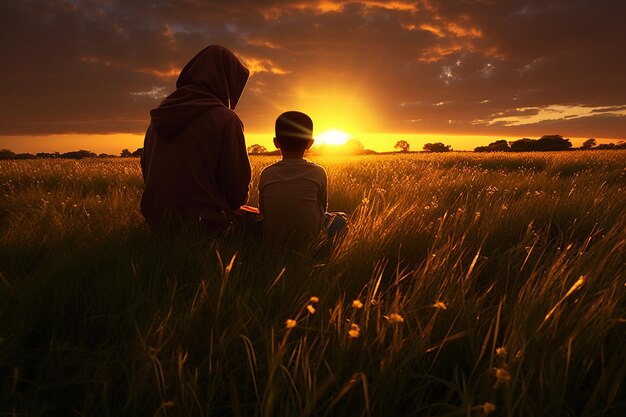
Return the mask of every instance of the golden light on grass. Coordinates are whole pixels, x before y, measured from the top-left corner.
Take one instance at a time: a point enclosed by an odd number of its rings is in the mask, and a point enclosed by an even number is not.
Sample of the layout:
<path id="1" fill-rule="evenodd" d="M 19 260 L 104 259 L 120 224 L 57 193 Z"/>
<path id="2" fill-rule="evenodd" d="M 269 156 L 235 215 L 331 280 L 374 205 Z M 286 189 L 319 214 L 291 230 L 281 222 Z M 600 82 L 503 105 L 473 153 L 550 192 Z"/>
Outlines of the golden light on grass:
<path id="1" fill-rule="evenodd" d="M 585 276 L 583 275 L 576 281 L 568 291 L 554 306 L 546 315 L 544 319 L 544 322 L 548 320 L 567 297 L 569 297 L 572 293 L 578 289 L 584 284 L 585 280 Z"/>
<path id="2" fill-rule="evenodd" d="M 29 386 L 21 387 L 23 359 L 12 352 L 33 353 L 33 360 L 58 370 L 69 363 L 63 344 L 45 343 L 34 352 L 20 332 L 36 323 L 57 340 L 87 337 L 81 324 L 97 313 L 99 329 L 131 329 L 137 341 L 127 355 L 109 355 L 111 348 L 125 343 L 130 335 L 114 331 L 88 355 L 72 355 L 72 372 L 93 396 L 80 404 L 79 412 L 104 406 L 112 415 L 119 411 L 93 374 L 107 375 L 116 369 L 128 369 L 130 414 L 144 414 L 146 392 L 157 406 L 170 401 L 166 392 L 190 392 L 194 395 L 174 395 L 178 414 L 212 414 L 235 406 L 251 413 L 284 416 L 298 414 L 362 415 L 386 414 L 399 415 L 414 403 L 437 404 L 441 397 L 457 398 L 461 390 L 469 396 L 451 412 L 475 417 L 525 409 L 524 404 L 535 405 L 538 385 L 556 392 L 548 406 L 563 410 L 583 408 L 591 414 L 621 415 L 619 391 L 623 378 L 624 351 L 618 346 L 625 315 L 623 263 L 616 260 L 624 248 L 623 208 L 626 204 L 623 188 L 624 156 L 621 151 L 575 152 L 536 154 L 417 154 L 350 158 L 314 157 L 329 171 L 330 210 L 343 208 L 352 215 L 349 234 L 335 245 L 323 264 L 312 255 L 294 257 L 289 253 L 279 254 L 243 233 L 214 240 L 192 235 L 155 242 L 136 211 L 143 186 L 137 159 L 0 161 L 1 244 L 12 259 L 1 259 L 0 291 L 8 294 L 5 310 L 23 313 L 3 316 L 0 355 L 15 382 L 13 391 L 0 394 L 0 403 L 30 395 Z M 208 351 L 212 379 L 230 382 L 232 395 L 222 395 L 217 383 L 204 388 L 194 371 L 196 359 L 184 361 L 186 351 Z M 93 294 L 88 307 L 70 311 L 80 320 L 69 320 L 67 314 L 49 316 L 75 294 Z M 40 406 L 57 405 L 54 383 L 45 373 L 31 381 L 41 387 Z M 458 376 L 468 382 L 463 387 L 440 380 L 441 363 L 458 368 Z M 599 372 L 575 372 L 575 361 L 593 361 Z M 254 177 L 275 158 L 252 158 Z M 137 297 L 151 300 L 138 323 L 135 311 Z M 435 395 L 424 392 L 413 402 L 416 384 L 433 384 Z M 133 367 L 133 359 L 147 352 L 154 366 Z M 418 376 L 396 371 L 405 365 L 424 369 Z M 326 302 L 321 313 L 312 318 L 305 306 L 321 307 L 321 298 Z M 235 252 L 239 255 L 228 272 L 221 263 Z M 582 392 L 593 386 L 597 394 L 583 398 L 568 393 Z M 497 296 L 466 297 L 496 287 Z M 218 291 L 224 307 L 218 310 L 210 295 Z M 536 330 L 543 317 L 566 296 L 542 327 Z M 561 251 L 553 242 L 572 242 L 571 250 Z M 194 301 L 178 296 L 180 288 L 188 289 Z M 437 302 L 451 303 L 450 312 L 438 310 Z M 114 298 L 120 314 L 107 314 Z M 483 341 L 476 350 L 463 347 L 475 340 Z M 449 410 L 446 405 L 434 406 L 432 415 Z M 483 222 L 473 222 L 474 212 L 481 211 Z M 514 286 L 500 287 L 502 275 Z M 207 329 L 205 315 L 216 316 Z M 382 202 L 377 188 L 388 190 Z M 50 289 L 66 291 L 50 298 Z M 323 390 L 320 402 L 311 390 Z M 293 381 L 298 389 L 282 389 Z M 164 310 L 182 319 L 170 320 Z M 25 415 L 28 404 L 15 411 Z M 127 285 L 137 279 L 147 285 Z M 72 258 L 53 256 L 72 252 Z M 47 253 L 39 251 L 44 239 Z"/>

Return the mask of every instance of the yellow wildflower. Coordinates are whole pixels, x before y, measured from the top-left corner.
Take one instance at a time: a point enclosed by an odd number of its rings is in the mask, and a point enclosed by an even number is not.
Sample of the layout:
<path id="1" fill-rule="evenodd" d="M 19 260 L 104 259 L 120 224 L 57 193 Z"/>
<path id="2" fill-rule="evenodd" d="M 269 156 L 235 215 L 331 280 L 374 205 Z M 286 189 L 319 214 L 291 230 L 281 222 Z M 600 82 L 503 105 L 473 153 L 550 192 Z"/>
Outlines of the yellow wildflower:
<path id="1" fill-rule="evenodd" d="M 314 307 L 310 304 L 306 306 L 307 309 L 310 314 L 314 314 L 316 311 Z"/>
<path id="2" fill-rule="evenodd" d="M 313 303 L 317 303 L 319 302 L 319 298 L 317 296 L 313 296 L 310 298 L 310 302 Z"/>
<path id="3" fill-rule="evenodd" d="M 446 310 L 447 308 L 446 304 L 441 301 L 438 301 L 433 304 L 433 307 L 438 308 L 436 309 Z"/>
<path id="4" fill-rule="evenodd" d="M 350 329 L 348 333 L 351 338 L 356 338 L 360 336 L 360 328 L 356 323 L 352 323 L 350 327 Z"/>
<path id="5" fill-rule="evenodd" d="M 361 309 L 363 306 L 362 302 L 360 300 L 356 299 L 352 302 L 352 307 L 357 309 Z"/>
<path id="6" fill-rule="evenodd" d="M 296 320 L 291 319 L 287 319 L 285 323 L 287 329 L 291 329 L 295 327 L 297 323 Z"/>
<path id="7" fill-rule="evenodd" d="M 400 315 L 396 313 L 392 313 L 387 317 L 386 317 L 389 323 L 393 324 L 398 323 L 402 323 L 404 322 L 404 318 Z"/>
<path id="8" fill-rule="evenodd" d="M 493 404 L 489 402 L 485 402 L 482 407 L 483 409 L 483 413 L 485 414 L 489 414 L 495 411 L 496 410 L 496 406 Z"/>

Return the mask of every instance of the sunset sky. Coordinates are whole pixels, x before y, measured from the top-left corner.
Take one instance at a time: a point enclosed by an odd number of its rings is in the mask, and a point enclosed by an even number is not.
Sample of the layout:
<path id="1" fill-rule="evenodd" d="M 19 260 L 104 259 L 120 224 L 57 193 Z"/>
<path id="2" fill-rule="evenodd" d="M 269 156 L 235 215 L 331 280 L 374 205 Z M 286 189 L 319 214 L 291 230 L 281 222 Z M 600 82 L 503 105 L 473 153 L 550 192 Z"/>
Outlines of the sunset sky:
<path id="1" fill-rule="evenodd" d="M 537 138 L 544 134 L 561 134 L 579 144 L 584 137 L 626 140 L 626 2 L 622 0 L 518 0 L 320 1 L 239 0 L 217 1 L 187 0 L 22 0 L 0 2 L 2 64 L 0 68 L 0 147 L 20 152 L 85 149 L 101 152 L 118 152 L 123 147 L 141 147 L 150 112 L 173 89 L 179 70 L 197 51 L 210 44 L 221 44 L 236 53 L 252 73 L 237 110 L 250 142 L 269 146 L 275 117 L 285 110 L 301 110 L 312 116 L 317 134 L 329 129 L 343 130 L 372 150 L 392 150 L 396 140 L 407 139 L 416 150 L 427 141 L 442 141 L 459 150 L 486 144 L 495 139 Z"/>

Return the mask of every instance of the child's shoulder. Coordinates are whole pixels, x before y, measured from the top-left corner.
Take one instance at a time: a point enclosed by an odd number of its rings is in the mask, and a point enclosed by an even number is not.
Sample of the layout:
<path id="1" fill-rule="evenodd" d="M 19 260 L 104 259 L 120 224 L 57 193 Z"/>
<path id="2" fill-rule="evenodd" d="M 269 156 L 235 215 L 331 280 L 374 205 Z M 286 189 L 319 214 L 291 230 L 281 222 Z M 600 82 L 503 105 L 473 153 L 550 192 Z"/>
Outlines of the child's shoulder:
<path id="1" fill-rule="evenodd" d="M 303 160 L 311 169 L 323 171 L 325 172 L 325 170 L 322 166 L 318 164 L 307 160 Z"/>
<path id="2" fill-rule="evenodd" d="M 262 169 L 261 174 L 284 170 L 292 172 L 296 171 L 303 172 L 317 172 L 325 174 L 325 170 L 322 166 L 310 161 L 303 159 L 295 159 L 293 160 L 282 160 L 268 166 Z"/>
<path id="3" fill-rule="evenodd" d="M 300 165 L 299 170 L 304 174 L 310 177 L 321 178 L 326 177 L 326 170 L 322 166 L 310 161 L 302 159 Z"/>
<path id="4" fill-rule="evenodd" d="M 262 171 L 277 169 L 280 169 L 281 166 L 283 161 L 277 161 L 263 168 Z"/>

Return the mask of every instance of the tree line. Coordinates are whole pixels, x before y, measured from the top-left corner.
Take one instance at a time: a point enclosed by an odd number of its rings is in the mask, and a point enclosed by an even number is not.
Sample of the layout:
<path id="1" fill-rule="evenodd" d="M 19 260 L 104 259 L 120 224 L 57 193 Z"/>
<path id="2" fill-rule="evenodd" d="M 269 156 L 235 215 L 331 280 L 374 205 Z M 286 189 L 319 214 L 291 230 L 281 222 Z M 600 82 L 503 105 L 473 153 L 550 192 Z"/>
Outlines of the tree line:
<path id="1" fill-rule="evenodd" d="M 579 148 L 573 148 L 569 139 L 565 139 L 560 135 L 545 135 L 538 139 L 523 138 L 513 141 L 508 141 L 503 139 L 493 142 L 486 146 L 481 146 L 474 149 L 475 152 L 526 152 L 549 151 L 563 151 L 576 149 L 583 150 L 603 150 L 626 149 L 626 142 L 621 141 L 616 144 L 612 143 L 604 144 L 598 144 L 594 138 L 587 139 Z"/>
<path id="2" fill-rule="evenodd" d="M 524 138 L 512 141 L 501 139 L 484 146 L 475 147 L 474 152 L 528 152 L 582 150 L 611 150 L 626 149 L 626 140 L 615 143 L 598 144 L 595 138 L 588 139 L 578 148 L 574 148 L 571 142 L 560 135 L 545 135 L 538 139 Z M 143 153 L 143 148 L 139 148 L 132 152 L 128 149 L 124 149 L 117 155 L 103 153 L 97 154 L 87 150 L 81 150 L 63 153 L 56 152 L 50 153 L 41 152 L 36 154 L 26 153 L 15 153 L 7 149 L 0 149 L 0 160 L 51 159 L 64 159 L 105 158 L 126 157 L 141 157 Z M 376 152 L 364 148 L 362 144 L 357 140 L 352 139 L 345 145 L 335 150 L 325 144 L 311 150 L 315 153 L 326 153 L 375 154 Z M 452 147 L 441 142 L 425 143 L 422 151 L 432 153 L 452 152 Z M 248 153 L 252 155 L 279 155 L 279 150 L 269 151 L 265 146 L 254 144 L 247 147 Z M 395 150 L 400 153 L 410 153 L 410 144 L 405 140 L 398 140 L 394 146 Z"/>
<path id="3" fill-rule="evenodd" d="M 626 149 L 626 141 L 621 141 L 617 143 L 599 144 L 593 137 L 587 140 L 578 148 L 574 148 L 569 139 L 564 138 L 560 135 L 545 135 L 538 139 L 524 138 L 512 141 L 508 141 L 505 139 L 495 141 L 486 146 L 475 147 L 474 152 L 531 152 L 579 150 L 603 150 Z M 453 150 L 452 147 L 441 142 L 423 144 L 423 151 L 432 153 L 449 152 Z M 395 143 L 394 149 L 399 152 L 410 152 L 410 144 L 405 140 L 400 140 Z"/>
<path id="4" fill-rule="evenodd" d="M 97 154 L 87 150 L 81 150 L 68 152 L 64 153 L 54 152 L 51 153 L 41 152 L 35 154 L 27 153 L 15 153 L 8 149 L 0 149 L 0 160 L 17 160 L 40 159 L 73 159 L 96 158 L 134 157 L 141 157 L 143 153 L 143 148 L 139 148 L 132 152 L 128 149 L 123 149 L 118 156 L 116 155 L 104 153 Z"/>

